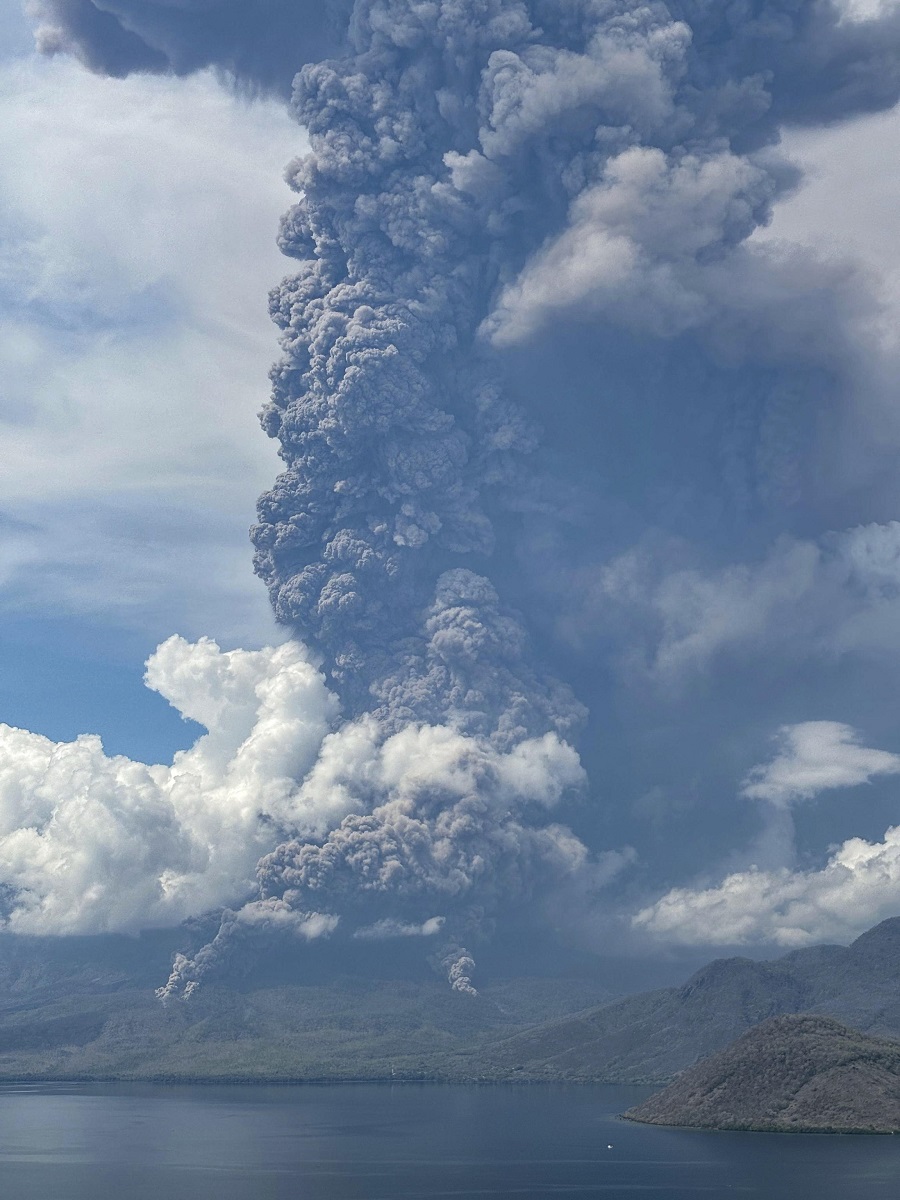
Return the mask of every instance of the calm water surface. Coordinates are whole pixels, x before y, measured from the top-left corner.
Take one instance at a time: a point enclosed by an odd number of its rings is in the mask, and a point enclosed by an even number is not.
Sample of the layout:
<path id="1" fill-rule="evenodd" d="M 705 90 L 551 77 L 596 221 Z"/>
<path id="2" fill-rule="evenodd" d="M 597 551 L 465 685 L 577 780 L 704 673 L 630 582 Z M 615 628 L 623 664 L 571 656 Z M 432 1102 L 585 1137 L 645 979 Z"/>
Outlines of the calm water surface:
<path id="1" fill-rule="evenodd" d="M 3 1200 L 313 1200 L 397 1200 L 446 1197 L 565 1197 L 648 1200 L 689 1200 L 712 1197 L 757 1197 L 773 1200 L 894 1200 L 900 1198 L 900 1137 L 858 1137 L 710 1134 L 632 1126 L 614 1116 L 649 1093 L 647 1089 L 606 1087 L 385 1085 L 303 1086 L 22 1085 L 0 1087 L 0 1195 Z"/>

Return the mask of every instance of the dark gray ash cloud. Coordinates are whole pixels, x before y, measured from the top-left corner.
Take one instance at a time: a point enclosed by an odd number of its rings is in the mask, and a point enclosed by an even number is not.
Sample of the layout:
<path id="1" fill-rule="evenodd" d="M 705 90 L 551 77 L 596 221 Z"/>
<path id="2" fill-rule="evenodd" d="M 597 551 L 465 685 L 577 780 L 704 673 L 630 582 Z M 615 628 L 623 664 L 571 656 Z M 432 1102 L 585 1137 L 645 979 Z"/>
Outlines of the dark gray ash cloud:
<path id="1" fill-rule="evenodd" d="M 184 74 L 214 66 L 249 90 L 289 95 L 292 78 L 303 62 L 318 59 L 336 51 L 342 43 L 352 0 L 206 0 L 28 0 L 27 7 L 35 22 L 38 47 L 46 53 L 66 52 L 75 55 L 91 70 L 118 78 L 137 72 Z"/>

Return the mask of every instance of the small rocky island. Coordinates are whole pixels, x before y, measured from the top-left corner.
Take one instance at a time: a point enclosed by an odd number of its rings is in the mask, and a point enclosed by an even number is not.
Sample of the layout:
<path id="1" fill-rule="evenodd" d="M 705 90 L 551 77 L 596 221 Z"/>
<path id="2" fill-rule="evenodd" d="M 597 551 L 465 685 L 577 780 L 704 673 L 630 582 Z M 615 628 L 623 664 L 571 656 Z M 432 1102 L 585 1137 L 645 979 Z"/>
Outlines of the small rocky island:
<path id="1" fill-rule="evenodd" d="M 683 1072 L 672 1084 L 625 1114 L 625 1118 L 643 1123 L 708 1129 L 783 1132 L 900 1133 L 900 1042 L 867 1036 L 826 1017 L 799 1014 L 775 1017 L 749 1030 L 729 1046 Z"/>

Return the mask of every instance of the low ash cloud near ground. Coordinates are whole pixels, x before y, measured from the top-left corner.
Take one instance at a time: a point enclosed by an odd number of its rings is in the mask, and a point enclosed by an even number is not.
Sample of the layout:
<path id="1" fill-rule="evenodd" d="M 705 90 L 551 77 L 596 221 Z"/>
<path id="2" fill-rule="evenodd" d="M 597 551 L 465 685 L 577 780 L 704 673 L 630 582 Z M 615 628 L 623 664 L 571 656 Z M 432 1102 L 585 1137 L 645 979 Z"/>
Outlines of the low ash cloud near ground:
<path id="1" fill-rule="evenodd" d="M 275 650 L 223 652 L 212 642 L 167 641 L 148 664 L 148 683 L 210 732 L 168 768 L 107 757 L 95 740 L 61 746 L 17 729 L 3 733 L 6 815 L 0 850 L 9 928 L 33 933 L 124 929 L 222 909 L 220 931 L 201 951 L 177 957 L 163 998 L 187 997 L 269 931 L 365 940 L 415 937 L 460 993 L 477 987 L 476 959 L 512 920 L 592 948 L 723 942 L 790 945 L 857 932 L 899 904 L 900 860 L 890 822 L 898 736 L 890 701 L 897 672 L 900 557 L 896 472 L 895 344 L 881 334 L 878 283 L 852 262 L 761 236 L 776 211 L 804 182 L 780 143 L 785 130 L 827 126 L 892 108 L 900 96 L 900 9 L 859 17 L 830 0 L 665 3 L 369 0 L 320 6 L 181 0 L 39 0 L 31 6 L 43 50 L 76 54 L 91 71 L 185 73 L 210 67 L 243 93 L 285 95 L 311 147 L 286 170 L 299 199 L 283 219 L 278 242 L 295 269 L 271 294 L 282 347 L 262 421 L 286 467 L 260 501 L 254 559 L 278 619 L 296 639 Z M 876 797 L 862 817 L 855 789 L 865 783 Z"/>

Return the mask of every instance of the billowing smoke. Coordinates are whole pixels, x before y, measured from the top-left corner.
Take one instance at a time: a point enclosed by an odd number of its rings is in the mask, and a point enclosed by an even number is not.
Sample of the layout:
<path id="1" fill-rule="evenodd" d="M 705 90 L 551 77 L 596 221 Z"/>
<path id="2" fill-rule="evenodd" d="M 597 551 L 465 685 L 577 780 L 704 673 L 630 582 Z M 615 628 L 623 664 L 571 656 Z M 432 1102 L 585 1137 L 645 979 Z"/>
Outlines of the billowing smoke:
<path id="1" fill-rule="evenodd" d="M 262 424 L 280 444 L 286 470 L 260 501 L 255 560 L 279 619 L 315 649 L 343 706 L 343 723 L 327 736 L 297 795 L 329 818 L 324 829 L 297 823 L 259 860 L 257 897 L 225 916 L 217 938 L 192 959 L 178 958 L 163 997 L 188 996 L 247 928 L 280 924 L 309 939 L 342 927 L 361 936 L 445 932 L 438 960 L 456 991 L 473 993 L 471 944 L 510 905 L 529 904 L 567 887 L 590 896 L 622 859 L 594 857 L 566 825 L 549 820 L 548 811 L 585 785 L 572 740 L 584 713 L 568 689 L 544 672 L 522 623 L 484 574 L 503 558 L 520 514 L 549 504 L 557 487 L 534 456 L 541 432 L 503 390 L 502 354 L 565 317 L 666 340 L 695 334 L 738 360 L 749 339 L 765 343 L 772 364 L 815 326 L 802 301 L 828 274 L 788 272 L 769 249 L 750 240 L 798 177 L 775 149 L 782 123 L 824 122 L 891 105 L 900 94 L 900 11 L 854 23 L 830 0 L 618 2 L 614 0 L 356 0 L 334 58 L 313 63 L 326 25 L 340 27 L 342 6 L 322 6 L 307 39 L 306 6 L 213 0 L 41 0 L 47 48 L 71 48 L 96 70 L 188 70 L 212 62 L 246 86 L 278 87 L 290 56 L 298 67 L 292 103 L 312 150 L 287 170 L 300 199 L 283 220 L 279 243 L 299 267 L 271 296 L 284 348 Z M 814 344 L 808 357 L 829 368 L 833 346 Z"/>
<path id="2" fill-rule="evenodd" d="M 288 170 L 301 199 L 282 224 L 281 245 L 302 267 L 273 294 L 273 314 L 285 336 L 264 426 L 279 442 L 288 469 L 260 502 L 256 561 L 280 619 L 320 647 L 346 702 L 396 729 L 408 722 L 450 719 L 457 728 L 505 739 L 552 729 L 566 735 L 577 720 L 573 701 L 528 665 L 525 637 L 485 579 L 453 564 L 491 556 L 504 521 L 530 503 L 536 430 L 499 389 L 489 347 L 532 334 L 552 309 L 586 310 L 666 334 L 726 320 L 740 281 L 780 285 L 770 257 L 746 242 L 797 174 L 771 150 L 782 120 L 821 120 L 891 103 L 900 93 L 900 14 L 850 24 L 832 3 L 656 4 L 475 2 L 420 5 L 404 0 L 363 0 L 355 6 L 345 57 L 304 67 L 295 80 L 294 110 L 309 133 L 312 152 Z"/>
<path id="3" fill-rule="evenodd" d="M 335 811 L 353 808 L 322 840 L 301 832 L 260 859 L 258 876 L 261 899 L 226 917 L 217 940 L 192 960 L 179 960 L 164 996 L 174 995 L 180 983 L 187 994 L 223 953 L 233 954 L 232 933 L 250 923 L 284 927 L 293 919 L 304 938 L 332 932 L 340 920 L 358 938 L 430 937 L 448 924 L 457 933 L 482 933 L 486 920 L 512 902 L 528 903 L 574 879 L 602 885 L 621 863 L 615 854 L 592 863 L 582 842 L 565 826 L 542 816 L 584 781 L 577 753 L 554 732 L 515 741 L 503 751 L 488 736 L 467 734 L 448 722 L 436 726 L 413 720 L 393 734 L 370 713 L 329 734 L 301 792 L 315 809 L 318 801 Z M 447 950 L 438 960 L 456 991 L 471 991 L 468 952 Z"/>
<path id="4" fill-rule="evenodd" d="M 472 983 L 472 975 L 475 970 L 475 961 L 464 947 L 457 945 L 451 945 L 446 947 L 440 961 L 441 966 L 446 970 L 448 980 L 453 990 L 468 995 L 477 995 L 477 990 Z"/>

